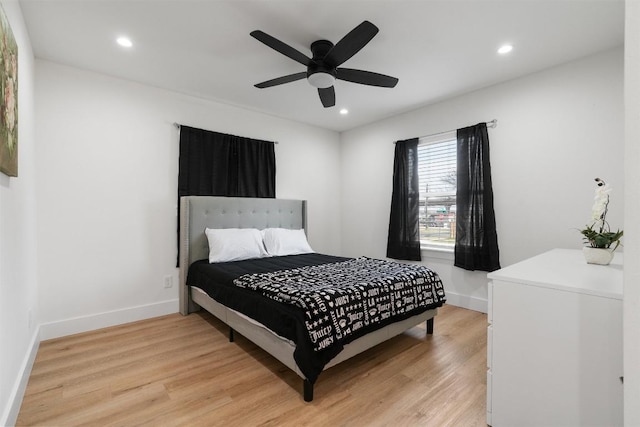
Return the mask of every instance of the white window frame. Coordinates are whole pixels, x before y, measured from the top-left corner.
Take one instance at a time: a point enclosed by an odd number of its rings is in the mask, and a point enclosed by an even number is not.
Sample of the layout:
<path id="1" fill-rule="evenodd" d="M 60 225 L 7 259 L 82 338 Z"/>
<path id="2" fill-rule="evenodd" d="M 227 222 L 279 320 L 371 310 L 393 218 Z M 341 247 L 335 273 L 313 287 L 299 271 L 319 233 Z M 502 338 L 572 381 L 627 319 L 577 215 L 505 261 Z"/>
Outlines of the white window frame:
<path id="1" fill-rule="evenodd" d="M 421 249 L 431 251 L 450 253 L 454 252 L 455 238 L 455 212 L 451 212 L 452 206 L 455 206 L 456 189 L 454 183 L 452 188 L 438 188 L 442 191 L 437 191 L 426 193 L 426 179 L 425 164 L 428 160 L 424 158 L 424 147 L 427 145 L 439 144 L 447 142 L 453 143 L 453 149 L 455 150 L 456 131 L 442 133 L 435 135 L 419 138 L 418 149 L 420 208 L 420 233 Z M 450 241 L 442 241 L 426 239 L 424 234 L 428 228 L 427 222 L 430 218 L 433 219 L 433 215 L 428 215 L 428 211 L 426 207 L 426 194 L 430 197 L 442 201 L 443 213 L 437 220 L 437 225 L 432 225 L 433 229 L 437 229 L 439 234 L 446 233 L 443 238 Z M 455 159 L 455 151 L 454 152 L 454 162 L 453 171 L 456 172 Z"/>

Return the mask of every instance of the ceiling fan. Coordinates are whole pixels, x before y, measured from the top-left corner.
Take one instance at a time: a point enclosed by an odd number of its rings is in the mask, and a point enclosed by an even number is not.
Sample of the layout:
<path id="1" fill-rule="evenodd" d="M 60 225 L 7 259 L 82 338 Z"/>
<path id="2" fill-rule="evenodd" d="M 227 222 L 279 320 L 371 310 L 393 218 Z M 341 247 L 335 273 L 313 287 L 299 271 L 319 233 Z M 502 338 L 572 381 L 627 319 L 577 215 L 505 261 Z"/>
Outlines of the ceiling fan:
<path id="1" fill-rule="evenodd" d="M 293 60 L 307 67 L 307 71 L 292 74 L 255 84 L 257 88 L 266 88 L 299 80 L 306 78 L 311 85 L 317 88 L 320 99 L 325 108 L 335 106 L 335 91 L 333 86 L 336 79 L 367 85 L 392 88 L 396 86 L 398 79 L 394 77 L 368 71 L 339 67 L 364 47 L 379 31 L 375 25 L 368 21 L 364 21 L 335 44 L 327 40 L 318 40 L 312 43 L 310 47 L 312 54 L 311 58 L 279 40 L 259 30 L 249 33 L 252 37 Z"/>

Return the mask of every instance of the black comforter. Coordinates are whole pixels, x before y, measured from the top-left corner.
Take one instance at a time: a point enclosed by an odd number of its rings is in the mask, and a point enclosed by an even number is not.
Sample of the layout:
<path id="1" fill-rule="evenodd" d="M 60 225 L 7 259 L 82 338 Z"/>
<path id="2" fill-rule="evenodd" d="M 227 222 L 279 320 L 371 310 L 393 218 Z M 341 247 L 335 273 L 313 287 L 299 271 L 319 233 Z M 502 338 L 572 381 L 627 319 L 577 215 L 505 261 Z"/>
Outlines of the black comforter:
<path id="1" fill-rule="evenodd" d="M 426 280 L 402 273 L 403 282 L 381 277 L 375 288 L 366 287 L 370 291 L 362 291 L 359 309 L 366 309 L 367 313 L 376 311 L 376 319 L 367 317 L 368 322 L 359 322 L 357 330 L 351 327 L 343 329 L 334 321 L 335 328 L 330 328 L 331 322 L 330 315 L 324 319 L 329 321 L 321 328 L 308 328 L 316 319 L 310 319 L 313 314 L 313 297 L 297 298 L 297 303 L 289 300 L 295 299 L 287 288 L 295 286 L 295 281 L 314 282 L 344 264 L 354 268 L 356 262 L 364 262 L 365 264 L 398 265 L 384 261 L 363 259 L 364 261 L 313 253 L 309 254 L 255 259 L 251 260 L 210 264 L 205 260 L 196 262 L 189 268 L 187 285 L 197 286 L 217 301 L 258 321 L 279 335 L 296 343 L 294 358 L 298 366 L 307 379 L 313 384 L 326 364 L 342 350 L 344 345 L 374 330 L 442 305 L 445 300 L 441 282 L 437 275 L 425 267 L 407 266 L 407 272 L 422 270 Z M 358 291 L 350 291 L 333 288 L 327 293 L 333 298 L 331 305 L 338 301 L 343 301 L 347 291 L 349 302 L 355 302 Z M 331 338 L 323 340 L 325 344 L 318 346 L 317 331 L 330 331 Z M 400 301 L 413 295 L 413 302 L 407 307 L 400 310 Z M 381 288 L 389 288 L 388 299 L 383 299 L 378 293 Z M 386 307 L 392 304 L 386 315 L 375 310 L 381 307 Z M 367 298 L 374 293 L 377 301 L 374 306 L 374 298 L 367 306 Z M 269 284 L 273 278 L 282 284 L 275 287 Z M 420 292 L 410 289 L 411 285 L 421 287 Z M 428 295 L 424 298 L 417 304 L 418 295 Z M 323 293 L 328 303 L 330 297 Z"/>

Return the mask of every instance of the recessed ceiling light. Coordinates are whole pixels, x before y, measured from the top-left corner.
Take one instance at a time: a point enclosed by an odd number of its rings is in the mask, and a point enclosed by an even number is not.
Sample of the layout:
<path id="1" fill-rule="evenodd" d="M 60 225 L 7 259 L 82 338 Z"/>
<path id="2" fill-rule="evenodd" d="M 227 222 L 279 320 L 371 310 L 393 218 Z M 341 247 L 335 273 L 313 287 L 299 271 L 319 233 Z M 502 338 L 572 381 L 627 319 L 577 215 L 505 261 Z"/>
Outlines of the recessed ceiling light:
<path id="1" fill-rule="evenodd" d="M 120 37 L 115 41 L 121 46 L 129 48 L 133 45 L 131 40 L 127 37 Z"/>
<path id="2" fill-rule="evenodd" d="M 501 54 L 506 54 L 512 51 L 513 47 L 513 46 L 509 44 L 505 44 L 498 49 L 498 53 Z"/>
<path id="3" fill-rule="evenodd" d="M 347 115 L 349 111 L 347 110 L 349 109 L 343 108 L 338 112 L 342 115 Z"/>

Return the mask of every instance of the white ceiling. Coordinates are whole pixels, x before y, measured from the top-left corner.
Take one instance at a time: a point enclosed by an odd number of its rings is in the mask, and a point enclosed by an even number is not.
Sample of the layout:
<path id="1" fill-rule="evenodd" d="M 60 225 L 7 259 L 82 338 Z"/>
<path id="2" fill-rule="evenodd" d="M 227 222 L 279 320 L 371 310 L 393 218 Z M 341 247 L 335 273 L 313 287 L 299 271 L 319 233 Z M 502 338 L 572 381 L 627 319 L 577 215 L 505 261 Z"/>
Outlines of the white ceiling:
<path id="1" fill-rule="evenodd" d="M 217 0 L 136 0 L 19 0 L 36 57 L 302 122 L 338 131 L 343 131 L 450 97 L 530 73 L 622 44 L 624 36 L 624 0 L 424 0 L 420 1 L 314 0 L 279 1 Z M 256 89 L 253 84 L 305 70 L 303 66 L 250 37 L 250 31 L 260 29 L 310 56 L 309 46 L 314 40 L 327 39 L 335 43 L 364 19 L 373 22 L 381 31 L 359 52 L 343 66 L 386 74 L 399 78 L 399 84 L 393 89 L 366 86 L 342 81 L 336 81 L 336 107 L 324 109 L 315 90 L 304 80 L 266 89 Z M 121 35 L 128 35 L 135 45 L 128 50 L 116 45 L 115 38 Z M 515 49 L 507 56 L 497 55 L 497 48 L 508 41 Z M 339 108 L 350 109 L 350 115 L 340 116 Z"/>

